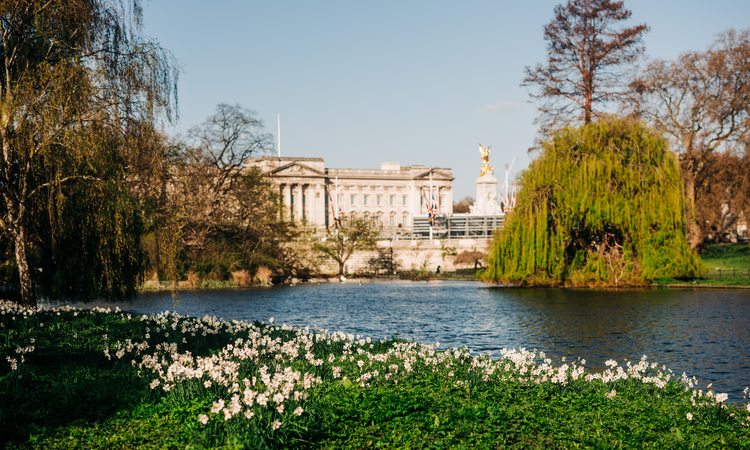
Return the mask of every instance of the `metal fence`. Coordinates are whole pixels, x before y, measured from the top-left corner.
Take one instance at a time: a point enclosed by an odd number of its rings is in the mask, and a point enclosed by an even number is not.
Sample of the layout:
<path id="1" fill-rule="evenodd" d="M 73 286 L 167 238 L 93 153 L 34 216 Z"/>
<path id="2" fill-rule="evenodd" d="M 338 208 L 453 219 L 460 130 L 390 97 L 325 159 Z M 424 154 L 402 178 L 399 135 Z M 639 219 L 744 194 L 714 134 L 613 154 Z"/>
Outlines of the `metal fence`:
<path id="1" fill-rule="evenodd" d="M 436 239 L 456 239 L 479 238 L 491 237 L 494 231 L 503 226 L 505 215 L 489 215 L 485 216 L 466 214 L 456 214 L 449 216 L 438 216 L 432 229 L 432 236 Z M 430 236 L 430 227 L 427 215 L 414 215 L 413 220 L 411 235 L 403 238 L 416 239 L 428 239 Z"/>
<path id="2" fill-rule="evenodd" d="M 484 238 L 492 237 L 495 230 L 503 227 L 505 215 L 487 215 L 455 214 L 450 216 L 445 215 L 437 217 L 432 232 L 432 238 L 437 239 L 461 239 Z M 430 227 L 427 215 L 414 215 L 411 228 L 381 227 L 379 239 L 404 240 L 430 239 Z M 327 236 L 325 228 L 309 226 L 311 227 L 301 227 L 302 236 L 295 238 L 299 241 L 319 240 Z"/>
<path id="3" fill-rule="evenodd" d="M 715 278 L 719 279 L 728 278 L 750 278 L 750 268 L 745 268 L 737 269 L 731 268 L 727 269 L 725 268 L 723 269 L 716 269 L 710 270 L 707 274 L 703 275 L 703 278 Z"/>

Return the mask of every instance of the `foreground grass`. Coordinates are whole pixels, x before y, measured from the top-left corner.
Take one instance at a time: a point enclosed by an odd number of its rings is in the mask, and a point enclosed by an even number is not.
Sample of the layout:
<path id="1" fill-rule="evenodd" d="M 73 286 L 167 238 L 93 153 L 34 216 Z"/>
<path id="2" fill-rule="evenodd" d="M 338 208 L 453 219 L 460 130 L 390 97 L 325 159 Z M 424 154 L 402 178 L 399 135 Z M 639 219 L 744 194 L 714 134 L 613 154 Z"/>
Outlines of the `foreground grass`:
<path id="1" fill-rule="evenodd" d="M 81 311 L 68 308 L 27 311 L 0 303 L 0 422 L 0 444 L 12 449 L 153 448 L 432 448 L 750 448 L 749 409 L 724 404 L 725 395 L 691 389 L 692 382 L 644 360 L 624 365 L 608 362 L 610 369 L 600 374 L 586 373 L 583 361 L 553 363 L 542 354 L 521 350 L 504 352 L 498 359 L 471 355 L 465 348 L 440 351 L 436 347 L 396 339 L 375 342 L 355 336 L 256 323 L 227 322 L 212 318 L 197 319 L 168 314 L 145 317 L 101 310 Z"/>

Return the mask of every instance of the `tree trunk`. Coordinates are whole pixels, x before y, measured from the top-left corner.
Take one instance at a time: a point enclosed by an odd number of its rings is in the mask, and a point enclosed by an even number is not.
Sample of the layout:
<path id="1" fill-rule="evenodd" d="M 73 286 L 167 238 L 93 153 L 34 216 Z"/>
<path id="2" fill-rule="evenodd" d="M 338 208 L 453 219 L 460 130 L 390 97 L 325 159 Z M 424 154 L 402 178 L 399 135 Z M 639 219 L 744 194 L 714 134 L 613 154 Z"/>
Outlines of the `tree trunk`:
<path id="1" fill-rule="evenodd" d="M 13 194 L 6 192 L 2 198 L 6 209 L 8 222 L 5 228 L 13 238 L 16 260 L 18 268 L 21 293 L 21 304 L 26 307 L 36 308 L 36 301 L 28 261 L 26 245 L 26 229 L 24 224 L 26 212 L 27 190 L 26 177 L 30 165 L 23 157 L 19 164 L 21 175 L 16 179 L 8 174 L 11 170 L 11 161 L 18 157 L 13 155 L 10 145 L 10 117 L 4 113 L 0 118 L 0 138 L 2 142 L 2 163 L 6 165 L 2 180 L 7 183 L 13 179 Z"/>
<path id="2" fill-rule="evenodd" d="M 340 241 L 341 247 L 339 250 L 338 257 L 337 261 L 339 262 L 339 276 L 344 275 L 345 269 L 345 265 L 349 258 L 353 252 L 353 250 L 348 250 L 345 245 L 347 243 L 344 241 Z"/>
<path id="3" fill-rule="evenodd" d="M 694 253 L 700 251 L 704 243 L 704 236 L 697 222 L 695 211 L 695 175 L 691 167 L 688 167 L 683 170 L 683 175 L 685 179 L 685 190 L 687 202 L 686 207 L 687 208 L 686 217 L 687 239 L 691 249 Z"/>
<path id="4" fill-rule="evenodd" d="M 18 268 L 21 293 L 21 304 L 26 307 L 32 308 L 36 308 L 36 299 L 34 294 L 33 285 L 31 278 L 31 273 L 28 264 L 26 246 L 25 227 L 20 224 L 14 227 L 12 234 L 14 238 L 15 254 Z"/>

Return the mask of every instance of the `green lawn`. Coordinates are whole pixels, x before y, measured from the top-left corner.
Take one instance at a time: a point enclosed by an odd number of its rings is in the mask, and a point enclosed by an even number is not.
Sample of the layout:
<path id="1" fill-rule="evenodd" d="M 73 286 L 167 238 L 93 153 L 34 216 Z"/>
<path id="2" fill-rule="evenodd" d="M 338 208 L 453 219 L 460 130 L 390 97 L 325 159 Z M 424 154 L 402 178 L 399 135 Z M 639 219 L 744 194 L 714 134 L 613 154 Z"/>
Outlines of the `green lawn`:
<path id="1" fill-rule="evenodd" d="M 144 317 L 115 312 L 62 309 L 25 310 L 0 302 L 0 445 L 10 449 L 275 448 L 401 448 L 405 449 L 572 448 L 750 448 L 750 411 L 709 390 L 694 391 L 691 379 L 681 378 L 646 360 L 624 364 L 611 363 L 611 369 L 601 373 L 587 372 L 583 361 L 551 361 L 542 354 L 523 350 L 505 352 L 497 358 L 471 355 L 467 349 L 446 349 L 395 338 L 379 341 L 332 332 L 163 314 Z"/>
<path id="2" fill-rule="evenodd" d="M 686 280 L 682 279 L 666 278 L 657 279 L 653 282 L 658 286 L 674 286 L 697 287 L 701 286 L 712 287 L 750 287 L 750 278 L 726 278 L 728 277 L 721 278 L 715 277 L 717 278 L 703 278 Z"/>
<path id="3" fill-rule="evenodd" d="M 735 269 L 750 269 L 750 246 L 746 243 L 738 243 L 736 244 L 714 245 L 708 247 L 701 257 L 708 268 L 712 270 L 717 268 L 726 269 L 734 268 Z"/>
<path id="4" fill-rule="evenodd" d="M 700 256 L 708 270 L 701 278 L 688 280 L 668 278 L 655 280 L 655 285 L 704 286 L 750 286 L 750 247 L 747 243 L 712 245 Z"/>

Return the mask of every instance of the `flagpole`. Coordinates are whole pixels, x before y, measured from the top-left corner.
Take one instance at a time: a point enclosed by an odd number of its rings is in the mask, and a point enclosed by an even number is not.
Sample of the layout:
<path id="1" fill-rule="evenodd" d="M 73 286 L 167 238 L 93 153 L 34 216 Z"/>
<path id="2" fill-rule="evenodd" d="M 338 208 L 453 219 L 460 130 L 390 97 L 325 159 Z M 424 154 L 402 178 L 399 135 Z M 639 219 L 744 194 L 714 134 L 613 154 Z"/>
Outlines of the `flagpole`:
<path id="1" fill-rule="evenodd" d="M 431 202 L 432 200 L 432 192 L 433 188 L 432 179 L 432 170 L 430 166 L 430 175 L 429 173 L 430 179 L 430 195 L 427 201 L 431 203 L 428 206 L 428 210 L 432 208 Z M 430 240 L 433 240 L 433 223 L 435 222 L 430 222 Z M 434 211 L 433 213 L 432 212 L 434 218 Z"/>
<path id="2" fill-rule="evenodd" d="M 278 129 L 277 136 L 278 140 L 277 149 L 277 154 L 279 158 L 281 157 L 280 144 L 280 114 L 278 114 Z"/>
<path id="3" fill-rule="evenodd" d="M 337 196 L 336 197 L 336 206 L 334 212 L 334 223 L 337 224 L 336 228 L 336 232 L 338 236 L 339 232 L 340 225 L 338 213 L 340 209 L 340 194 L 337 175 L 335 178 L 336 192 Z"/>
<path id="4" fill-rule="evenodd" d="M 507 164 L 504 166 L 506 167 L 505 180 L 505 189 L 504 198 L 507 199 L 508 197 L 508 185 L 509 169 Z M 504 206 L 506 210 L 509 206 L 506 201 L 506 203 Z"/>

